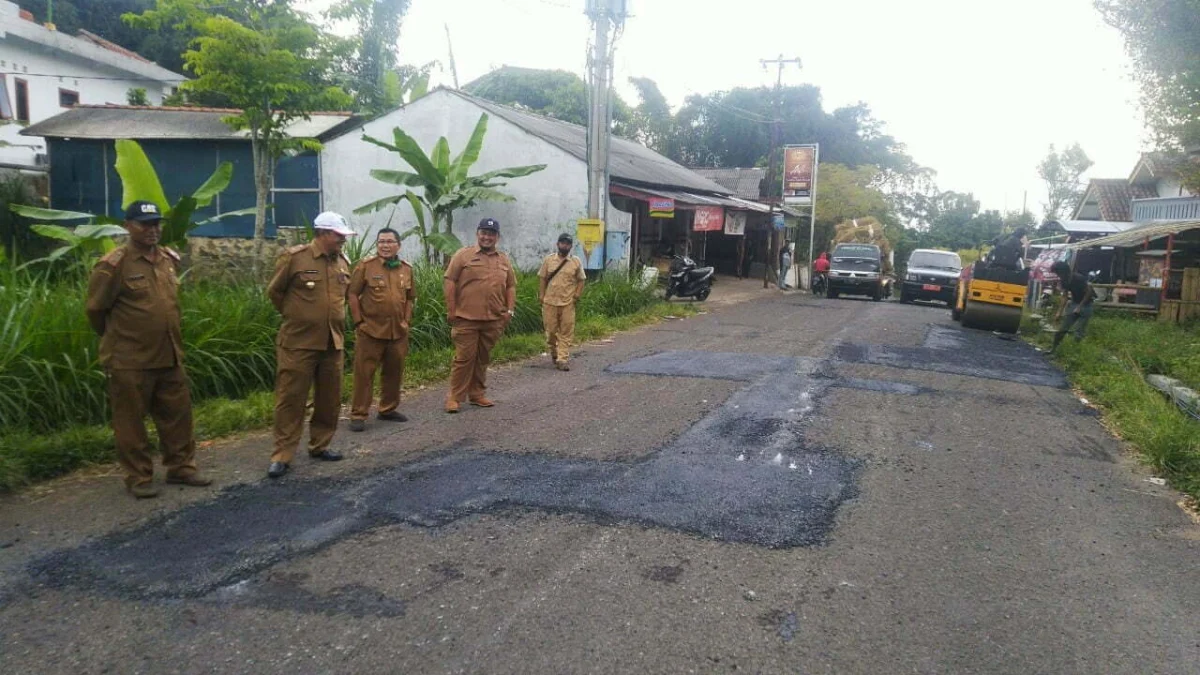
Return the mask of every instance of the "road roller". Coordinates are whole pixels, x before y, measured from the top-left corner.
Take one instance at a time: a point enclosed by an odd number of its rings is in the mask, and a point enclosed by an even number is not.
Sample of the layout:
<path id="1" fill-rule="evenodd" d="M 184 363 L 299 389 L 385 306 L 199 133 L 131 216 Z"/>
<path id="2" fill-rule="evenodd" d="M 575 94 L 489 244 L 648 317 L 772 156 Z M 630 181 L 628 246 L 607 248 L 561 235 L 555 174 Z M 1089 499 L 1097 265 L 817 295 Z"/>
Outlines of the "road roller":
<path id="1" fill-rule="evenodd" d="M 964 327 L 1015 334 L 1018 330 L 1021 322 L 1029 273 L 1027 269 L 1012 269 L 1006 266 L 995 265 L 988 261 L 980 261 L 963 269 L 958 286 L 956 300 L 952 310 L 952 319 L 961 322 Z"/>

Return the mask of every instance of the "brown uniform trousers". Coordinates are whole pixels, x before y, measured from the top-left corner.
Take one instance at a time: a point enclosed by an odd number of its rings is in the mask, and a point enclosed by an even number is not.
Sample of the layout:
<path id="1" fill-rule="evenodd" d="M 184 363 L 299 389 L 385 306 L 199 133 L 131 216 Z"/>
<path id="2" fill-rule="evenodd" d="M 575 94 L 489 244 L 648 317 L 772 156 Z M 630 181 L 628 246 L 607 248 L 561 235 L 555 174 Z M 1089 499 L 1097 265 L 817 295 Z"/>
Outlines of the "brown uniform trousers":
<path id="1" fill-rule="evenodd" d="M 86 310 L 91 327 L 101 336 L 99 356 L 106 373 L 117 459 L 125 474 L 126 486 L 151 482 L 153 474 L 153 452 L 144 423 L 148 413 L 156 425 L 163 462 L 170 477 L 182 477 L 196 472 L 191 400 L 186 375 L 182 365 L 183 355 L 176 269 L 179 255 L 163 246 L 153 261 L 129 245 L 112 251 L 98 262 L 90 276 Z"/>
<path id="2" fill-rule="evenodd" d="M 359 263 L 351 277 L 349 293 L 358 298 L 362 321 L 355 332 L 354 377 L 351 419 L 365 420 L 368 416 L 373 397 L 373 387 L 376 371 L 381 370 L 381 387 L 378 413 L 383 414 L 395 411 L 399 406 L 403 381 L 404 363 L 408 350 L 408 318 L 415 295 L 411 266 L 406 261 L 393 268 L 387 267 L 384 260 L 372 255 Z"/>
<path id="3" fill-rule="evenodd" d="M 542 318 L 548 349 L 551 356 L 557 363 L 567 363 L 573 341 L 575 325 L 575 296 L 580 283 L 585 281 L 586 277 L 581 260 L 575 256 L 560 257 L 557 253 L 552 253 L 544 259 L 538 273 L 539 278 L 546 282 L 542 300 Z"/>
<path id="4" fill-rule="evenodd" d="M 486 377 L 491 351 L 504 332 L 508 306 L 507 295 L 510 289 L 515 289 L 516 279 L 511 263 L 506 255 L 497 251 L 485 252 L 478 247 L 465 247 L 454 254 L 443 277 L 455 282 L 456 294 L 455 301 L 456 315 L 452 324 L 451 335 L 455 348 L 448 399 L 454 401 L 483 399 L 486 389 Z"/>
<path id="5" fill-rule="evenodd" d="M 487 369 L 490 363 L 490 353 L 504 332 L 505 320 L 483 321 L 474 321 L 463 319 L 456 319 L 451 331 L 451 335 L 455 350 L 452 366 L 449 398 L 454 401 L 475 400 L 481 399 L 485 396 Z"/>
<path id="6" fill-rule="evenodd" d="M 348 259 L 340 255 L 325 255 L 315 243 L 291 247 L 278 260 L 275 273 L 268 286 L 268 296 L 284 318 L 277 338 L 277 367 L 273 462 L 290 463 L 301 438 L 304 414 L 309 392 L 313 390 L 313 411 L 310 421 L 309 454 L 316 455 L 328 448 L 336 430 L 340 409 L 343 366 L 345 299 L 350 277 Z"/>
<path id="7" fill-rule="evenodd" d="M 566 363 L 569 358 L 574 336 L 576 313 L 574 303 L 562 306 L 546 304 L 542 304 L 542 316 L 545 335 L 549 352 L 555 363 Z"/>

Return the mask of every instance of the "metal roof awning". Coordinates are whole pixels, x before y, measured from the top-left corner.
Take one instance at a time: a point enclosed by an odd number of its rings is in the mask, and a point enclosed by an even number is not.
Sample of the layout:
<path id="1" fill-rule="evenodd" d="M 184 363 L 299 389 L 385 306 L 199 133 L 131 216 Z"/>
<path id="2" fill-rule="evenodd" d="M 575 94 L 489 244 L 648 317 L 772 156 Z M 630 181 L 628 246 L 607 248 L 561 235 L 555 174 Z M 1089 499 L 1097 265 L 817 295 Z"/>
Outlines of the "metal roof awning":
<path id="1" fill-rule="evenodd" d="M 1065 232 L 1073 234 L 1115 234 L 1130 230 L 1136 224 L 1132 222 L 1123 222 L 1076 220 L 1058 220 L 1051 223 L 1059 225 Z"/>
<path id="2" fill-rule="evenodd" d="M 1120 247 L 1125 248 L 1139 245 L 1148 240 L 1152 240 L 1195 229 L 1200 229 L 1200 221 L 1172 221 L 1170 222 L 1152 222 L 1112 235 L 1070 244 L 1069 248 L 1075 250 L 1098 247 Z"/>
<path id="3" fill-rule="evenodd" d="M 637 187 L 614 181 L 609 185 L 612 193 L 644 200 L 654 197 L 673 199 L 676 203 L 677 207 L 686 210 L 707 206 L 719 206 L 736 210 L 754 211 L 766 213 L 771 211 L 769 206 L 729 196 L 719 195 L 699 195 L 694 193 L 658 188 Z"/>

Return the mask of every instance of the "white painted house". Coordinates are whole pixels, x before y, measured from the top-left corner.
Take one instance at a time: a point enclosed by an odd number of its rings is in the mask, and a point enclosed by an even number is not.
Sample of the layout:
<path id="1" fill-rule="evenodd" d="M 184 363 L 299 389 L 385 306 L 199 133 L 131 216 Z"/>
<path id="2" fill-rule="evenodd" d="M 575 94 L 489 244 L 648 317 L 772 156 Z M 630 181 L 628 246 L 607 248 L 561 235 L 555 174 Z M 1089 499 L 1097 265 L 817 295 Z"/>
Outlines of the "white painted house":
<path id="1" fill-rule="evenodd" d="M 501 221 L 501 247 L 522 267 L 535 266 L 553 247 L 559 233 L 575 231 L 576 221 L 587 216 L 586 131 L 583 127 L 501 105 L 454 90 L 439 89 L 410 104 L 343 131 L 340 135 L 325 141 L 321 156 L 323 208 L 345 213 L 359 232 L 375 232 L 388 225 L 402 232 L 417 222 L 408 202 L 372 214 L 352 215 L 354 209 L 405 190 L 370 178 L 370 169 L 412 170 L 397 154 L 361 140 L 364 134 L 391 143 L 395 126 L 412 136 L 427 153 L 442 135 L 448 139 L 452 157 L 462 151 L 482 113 L 490 115 L 480 158 L 471 170 L 472 175 L 512 166 L 545 164 L 547 169 L 523 178 L 507 179 L 507 186 L 499 189 L 517 198 L 514 203 L 486 202 L 455 214 L 454 233 L 466 244 L 473 242 L 478 221 L 487 216 Z M 611 145 L 611 189 L 607 221 L 608 237 L 598 266 L 627 265 L 631 253 L 636 254 L 639 225 L 651 236 L 649 219 L 644 197 L 658 189 L 670 190 L 682 213 L 689 203 L 724 204 L 698 197 L 703 194 L 728 195 L 727 189 L 632 141 L 614 138 Z M 420 256 L 420 242 L 412 236 L 404 242 L 403 255 L 410 260 Z M 734 207 L 746 208 L 745 204 L 724 200 Z"/>
<path id="2" fill-rule="evenodd" d="M 19 169 L 44 169 L 46 150 L 44 140 L 18 135 L 22 127 L 53 117 L 77 104 L 126 104 L 129 89 L 144 88 L 151 104 L 159 105 L 185 77 L 165 69 L 138 55 L 87 31 L 71 36 L 34 22 L 31 15 L 8 0 L 0 0 L 0 142 L 0 168 Z"/>

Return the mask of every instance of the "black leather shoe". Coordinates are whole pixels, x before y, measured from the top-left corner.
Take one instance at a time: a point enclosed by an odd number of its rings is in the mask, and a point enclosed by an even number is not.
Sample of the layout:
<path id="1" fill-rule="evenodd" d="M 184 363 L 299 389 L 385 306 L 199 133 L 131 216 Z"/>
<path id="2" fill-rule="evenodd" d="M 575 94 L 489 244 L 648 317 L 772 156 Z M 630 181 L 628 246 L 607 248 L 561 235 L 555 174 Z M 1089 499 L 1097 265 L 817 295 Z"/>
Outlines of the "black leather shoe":
<path id="1" fill-rule="evenodd" d="M 365 422 L 362 420 L 350 420 L 349 427 L 350 431 L 355 432 L 361 432 L 365 430 Z"/>
<path id="2" fill-rule="evenodd" d="M 271 462 L 267 475 L 271 478 L 277 478 L 281 477 L 287 473 L 289 469 L 289 464 L 282 462 Z"/>
<path id="3" fill-rule="evenodd" d="M 327 449 L 315 454 L 310 454 L 311 458 L 316 460 L 333 462 L 343 460 L 343 455 L 339 452 Z"/>
<path id="4" fill-rule="evenodd" d="M 403 414 L 395 411 L 384 413 L 377 413 L 377 419 L 386 421 L 399 422 L 407 422 L 408 418 Z"/>

